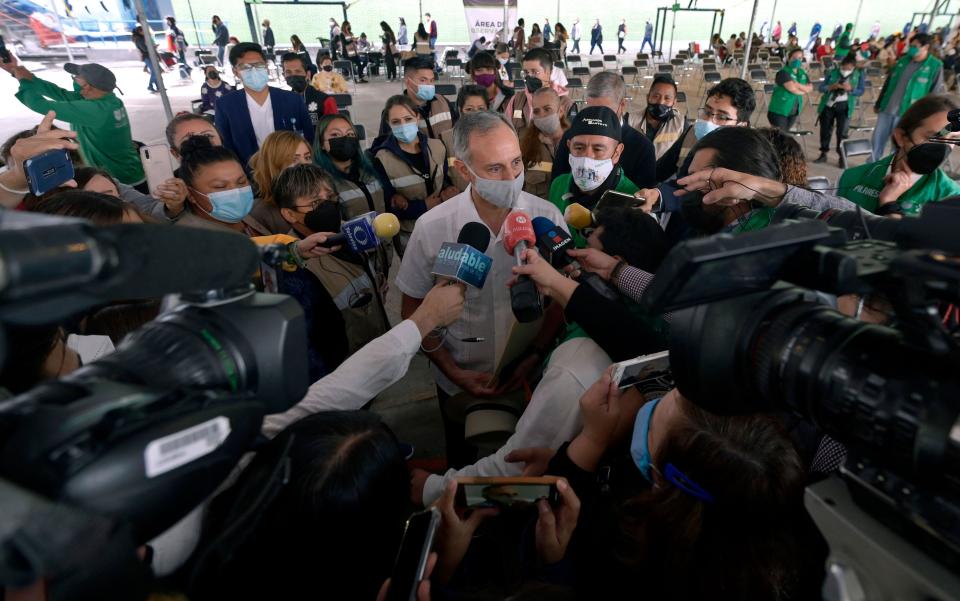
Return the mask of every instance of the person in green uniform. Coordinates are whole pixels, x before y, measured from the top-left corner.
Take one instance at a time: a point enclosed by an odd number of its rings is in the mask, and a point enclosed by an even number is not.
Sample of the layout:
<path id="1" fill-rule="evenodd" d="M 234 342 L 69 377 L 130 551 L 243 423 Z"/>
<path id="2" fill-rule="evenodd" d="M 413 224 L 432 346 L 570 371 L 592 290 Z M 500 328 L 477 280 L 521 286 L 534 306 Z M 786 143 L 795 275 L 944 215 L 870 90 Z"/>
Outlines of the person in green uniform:
<path id="1" fill-rule="evenodd" d="M 851 39 L 852 37 L 853 23 L 847 23 L 843 32 L 836 43 L 835 54 L 835 59 L 841 59 L 849 54 L 852 46 Z"/>
<path id="2" fill-rule="evenodd" d="M 913 36 L 905 53 L 893 66 L 881 89 L 874 110 L 878 115 L 872 139 L 872 161 L 879 161 L 885 154 L 886 143 L 890 140 L 892 131 L 898 120 L 913 103 L 930 93 L 938 94 L 944 92 L 943 73 L 943 62 L 932 54 L 930 50 L 931 37 L 926 34 L 920 33 Z"/>
<path id="3" fill-rule="evenodd" d="M 924 204 L 960 194 L 960 185 L 950 178 L 939 166 L 946 157 L 947 152 L 937 153 L 939 144 L 930 145 L 927 140 L 940 134 L 948 124 L 947 116 L 949 111 L 959 107 L 948 95 L 930 95 L 916 101 L 901 117 L 893 132 L 893 138 L 896 149 L 894 153 L 878 161 L 845 170 L 840 177 L 838 194 L 872 212 L 887 215 L 896 213 L 910 215 L 918 214 Z"/>
<path id="4" fill-rule="evenodd" d="M 596 206 L 603 193 L 610 190 L 632 195 L 640 189 L 622 171 L 619 163 L 623 150 L 621 122 L 614 111 L 605 106 L 588 106 L 580 111 L 569 131 L 568 148 L 570 152 L 569 160 L 571 172 L 557 176 L 550 187 L 549 199 L 562 213 L 571 203 L 578 203 L 591 210 Z M 578 248 L 586 247 L 586 240 L 581 232 L 570 226 L 570 232 Z"/>
<path id="5" fill-rule="evenodd" d="M 836 148 L 839 156 L 842 139 L 847 139 L 848 125 L 853 116 L 858 98 L 863 95 L 865 88 L 863 73 L 857 66 L 856 56 L 848 55 L 829 71 L 819 87 L 822 94 L 818 107 L 820 131 L 820 154 L 815 163 L 826 163 L 833 129 L 835 125 L 837 135 Z"/>
<path id="6" fill-rule="evenodd" d="M 120 182 L 133 186 L 145 194 L 149 193 L 141 161 L 133 142 L 128 114 L 122 102 L 113 92 L 116 87 L 116 77 L 110 70 L 96 63 L 81 64 L 67 63 L 63 69 L 73 76 L 74 91 L 69 91 L 37 77 L 14 60 L 10 63 L 0 63 L 0 67 L 19 80 L 19 89 L 16 96 L 25 106 L 42 115 L 51 110 L 55 111 L 58 119 L 68 122 L 76 132 L 81 154 L 86 164 L 104 169 Z"/>
<path id="7" fill-rule="evenodd" d="M 813 85 L 809 83 L 809 77 L 806 71 L 802 68 L 804 52 L 802 48 L 794 47 L 789 50 L 784 68 L 777 72 L 775 80 L 776 86 L 772 94 L 768 110 L 768 120 L 771 125 L 786 132 L 792 128 L 798 117 L 802 108 L 805 94 L 813 92 Z"/>

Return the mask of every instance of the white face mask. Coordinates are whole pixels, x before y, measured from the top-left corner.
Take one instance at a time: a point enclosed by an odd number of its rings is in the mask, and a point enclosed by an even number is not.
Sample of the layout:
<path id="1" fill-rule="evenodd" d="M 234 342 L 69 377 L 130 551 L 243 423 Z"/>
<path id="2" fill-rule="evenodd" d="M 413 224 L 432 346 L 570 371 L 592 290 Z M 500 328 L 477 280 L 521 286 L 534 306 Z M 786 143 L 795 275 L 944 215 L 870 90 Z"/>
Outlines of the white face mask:
<path id="1" fill-rule="evenodd" d="M 587 157 L 577 157 L 570 154 L 569 161 L 571 168 L 571 175 L 577 187 L 586 192 L 592 191 L 599 187 L 610 175 L 614 168 L 613 159 L 606 159 L 598 160 Z"/>
<path id="2" fill-rule="evenodd" d="M 512 180 L 490 179 L 481 178 L 470 166 L 464 163 L 468 170 L 476 177 L 476 181 L 473 185 L 477 193 L 482 199 L 499 208 L 508 209 L 514 206 L 523 188 L 525 180 L 524 171 L 520 172 L 519 176 Z"/>
<path id="3" fill-rule="evenodd" d="M 543 117 L 534 117 L 532 120 L 535 127 L 546 135 L 555 135 L 561 128 L 560 115 L 556 113 Z"/>
<path id="4" fill-rule="evenodd" d="M 841 70 L 840 72 L 843 77 L 848 77 L 853 74 L 853 70 Z"/>

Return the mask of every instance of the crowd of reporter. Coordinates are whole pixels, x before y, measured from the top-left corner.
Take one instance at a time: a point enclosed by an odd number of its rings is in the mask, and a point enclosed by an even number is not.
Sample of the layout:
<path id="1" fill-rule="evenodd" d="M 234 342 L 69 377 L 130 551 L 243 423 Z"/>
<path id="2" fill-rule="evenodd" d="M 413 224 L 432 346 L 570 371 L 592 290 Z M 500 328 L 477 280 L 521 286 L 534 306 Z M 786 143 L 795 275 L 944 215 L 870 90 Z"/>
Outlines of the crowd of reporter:
<path id="1" fill-rule="evenodd" d="M 613 382 L 610 364 L 666 349 L 672 315 L 645 315 L 637 305 L 671 248 L 689 238 L 763 230 L 783 201 L 823 209 L 863 209 L 895 219 L 956 193 L 957 186 L 922 147 L 945 131 L 954 99 L 930 93 L 907 106 L 892 131 L 893 155 L 844 172 L 836 191 L 807 190 L 805 157 L 795 138 L 777 129 L 750 127 L 757 100 L 749 82 L 727 77 L 708 90 L 694 123 L 675 110 L 677 84 L 667 76 L 653 78 L 642 116 L 627 116 L 627 88 L 620 74 L 605 71 L 590 78 L 583 103 L 573 103 L 544 48 L 514 57 L 525 73 L 522 89 L 507 82 L 495 53 L 480 52 L 466 65 L 470 80 L 453 103 L 436 94 L 434 65 L 421 56 L 404 64 L 404 88 L 386 100 L 368 151 L 349 115 L 325 109 L 328 92 L 340 91 L 327 56 L 309 85 L 320 95 L 320 109 L 304 104 L 302 91 L 260 87 L 255 75 L 266 56 L 255 43 L 232 48 L 229 61 L 244 89 L 206 97 L 215 116 L 179 114 L 166 126 L 166 142 L 178 166 L 172 178 L 147 191 L 128 164 L 119 173 L 84 146 L 93 134 L 54 128 L 53 119 L 84 118 L 74 103 L 94 103 L 114 94 L 81 80 L 81 97 L 33 103 L 45 115 L 37 127 L 17 134 L 3 145 L 0 202 L 7 209 L 83 218 L 100 227 L 144 222 L 226 231 L 287 245 L 289 258 L 272 279 L 260 274 L 258 288 L 292 295 L 305 310 L 311 387 L 298 405 L 265 419 L 261 433 L 268 439 L 196 513 L 144 548 L 158 582 L 186 598 L 291 598 L 372 599 L 385 595 L 406 519 L 415 509 L 435 504 L 442 516 L 435 551 L 417 598 L 486 599 L 618 598 L 643 594 L 659 599 L 806 599 L 819 597 L 826 547 L 802 506 L 803 486 L 836 469 L 843 448 L 811 426 L 782 413 L 727 417 L 712 415 L 674 389 L 646 395 Z M 107 354 L 123 336 L 158 315 L 159 299 L 133 299 L 99 308 L 64 324 L 8 330 L 9 355 L 0 384 L 13 395 Z M 403 377 L 418 352 L 430 360 L 443 426 L 447 471 L 434 474 L 408 465 L 407 447 L 368 406 L 372 399 Z M 559 475 L 557 503 L 540 500 L 529 511 L 459 510 L 455 503 L 459 477 Z M 438 281 L 430 270 L 439 250 L 469 223 L 480 223 L 489 233 L 490 274 L 482 288 Z M 558 269 L 532 248 L 513 256 L 503 224 L 517 211 L 549 220 L 575 240 L 568 268 Z M 510 290 L 522 275 L 533 280 L 546 301 L 543 313 L 508 370 L 497 371 L 515 324 Z M 323 244 L 346 222 L 371 211 L 396 215 L 400 232 L 368 254 Z M 484 400 L 514 414 L 512 433 L 485 454 L 467 436 L 462 406 Z M 69 150 L 77 174 L 69 185 L 38 195 L 29 194 L 24 162 L 54 148 Z M 273 100 L 272 128 L 243 131 L 244 94 L 265 93 Z M 274 452 L 290 457 L 289 471 L 275 495 L 242 512 L 272 477 Z M 21 81 L 21 96 L 42 85 L 20 66 L 4 67 Z M 636 198 L 632 207 L 597 207 L 610 190 Z M 400 296 L 402 322 L 391 325 L 384 309 L 388 295 Z M 302 79 L 295 57 L 283 57 L 284 71 Z M 219 74 L 207 73 L 208 89 L 220 90 Z M 588 225 L 568 217 L 579 210 L 588 213 Z"/>

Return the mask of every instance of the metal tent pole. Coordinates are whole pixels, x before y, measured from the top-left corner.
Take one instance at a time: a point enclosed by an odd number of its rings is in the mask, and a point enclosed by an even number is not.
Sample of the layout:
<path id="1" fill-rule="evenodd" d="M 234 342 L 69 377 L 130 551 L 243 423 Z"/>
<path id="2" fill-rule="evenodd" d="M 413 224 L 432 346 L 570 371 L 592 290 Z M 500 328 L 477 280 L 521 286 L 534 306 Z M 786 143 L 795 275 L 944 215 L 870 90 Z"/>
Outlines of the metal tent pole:
<path id="1" fill-rule="evenodd" d="M 62 21 L 56 7 L 55 0 L 50 0 L 51 8 L 55 19 L 57 23 L 57 26 L 60 31 L 61 38 L 67 54 L 69 62 L 73 62 L 74 58 L 69 43 L 68 39 L 65 33 Z"/>
<path id="2" fill-rule="evenodd" d="M 743 62 L 741 67 L 740 78 L 746 80 L 747 68 L 749 61 L 753 38 L 753 29 L 755 22 L 758 9 L 759 0 L 754 0 L 752 12 L 748 30 Z"/>
<path id="3" fill-rule="evenodd" d="M 771 14 L 769 34 L 769 41 L 773 43 L 773 31 L 775 20 L 775 15 L 777 4 L 777 0 L 774 0 L 773 4 L 773 8 Z"/>
<path id="4" fill-rule="evenodd" d="M 138 18 L 143 29 L 145 40 L 147 47 L 149 56 L 166 116 L 168 121 L 173 119 L 173 114 L 162 76 L 159 59 L 155 46 L 154 38 L 145 14 L 142 0 L 134 0 Z"/>

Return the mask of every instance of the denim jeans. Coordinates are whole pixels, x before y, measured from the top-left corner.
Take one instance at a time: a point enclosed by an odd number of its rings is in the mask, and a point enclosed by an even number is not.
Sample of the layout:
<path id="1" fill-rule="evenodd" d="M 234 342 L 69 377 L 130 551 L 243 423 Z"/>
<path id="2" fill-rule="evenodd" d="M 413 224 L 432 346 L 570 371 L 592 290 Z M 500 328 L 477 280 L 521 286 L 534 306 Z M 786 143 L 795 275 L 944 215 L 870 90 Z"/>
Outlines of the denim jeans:
<path id="1" fill-rule="evenodd" d="M 157 81 L 156 74 L 151 61 L 148 57 L 144 62 L 150 76 L 148 84 L 148 90 L 155 91 L 158 89 L 157 85 Z"/>
<path id="2" fill-rule="evenodd" d="M 899 119 L 899 115 L 882 112 L 878 114 L 876 125 L 872 139 L 872 146 L 873 152 L 872 157 L 872 161 L 877 161 L 885 156 L 885 149 L 889 141 L 896 123 Z"/>

